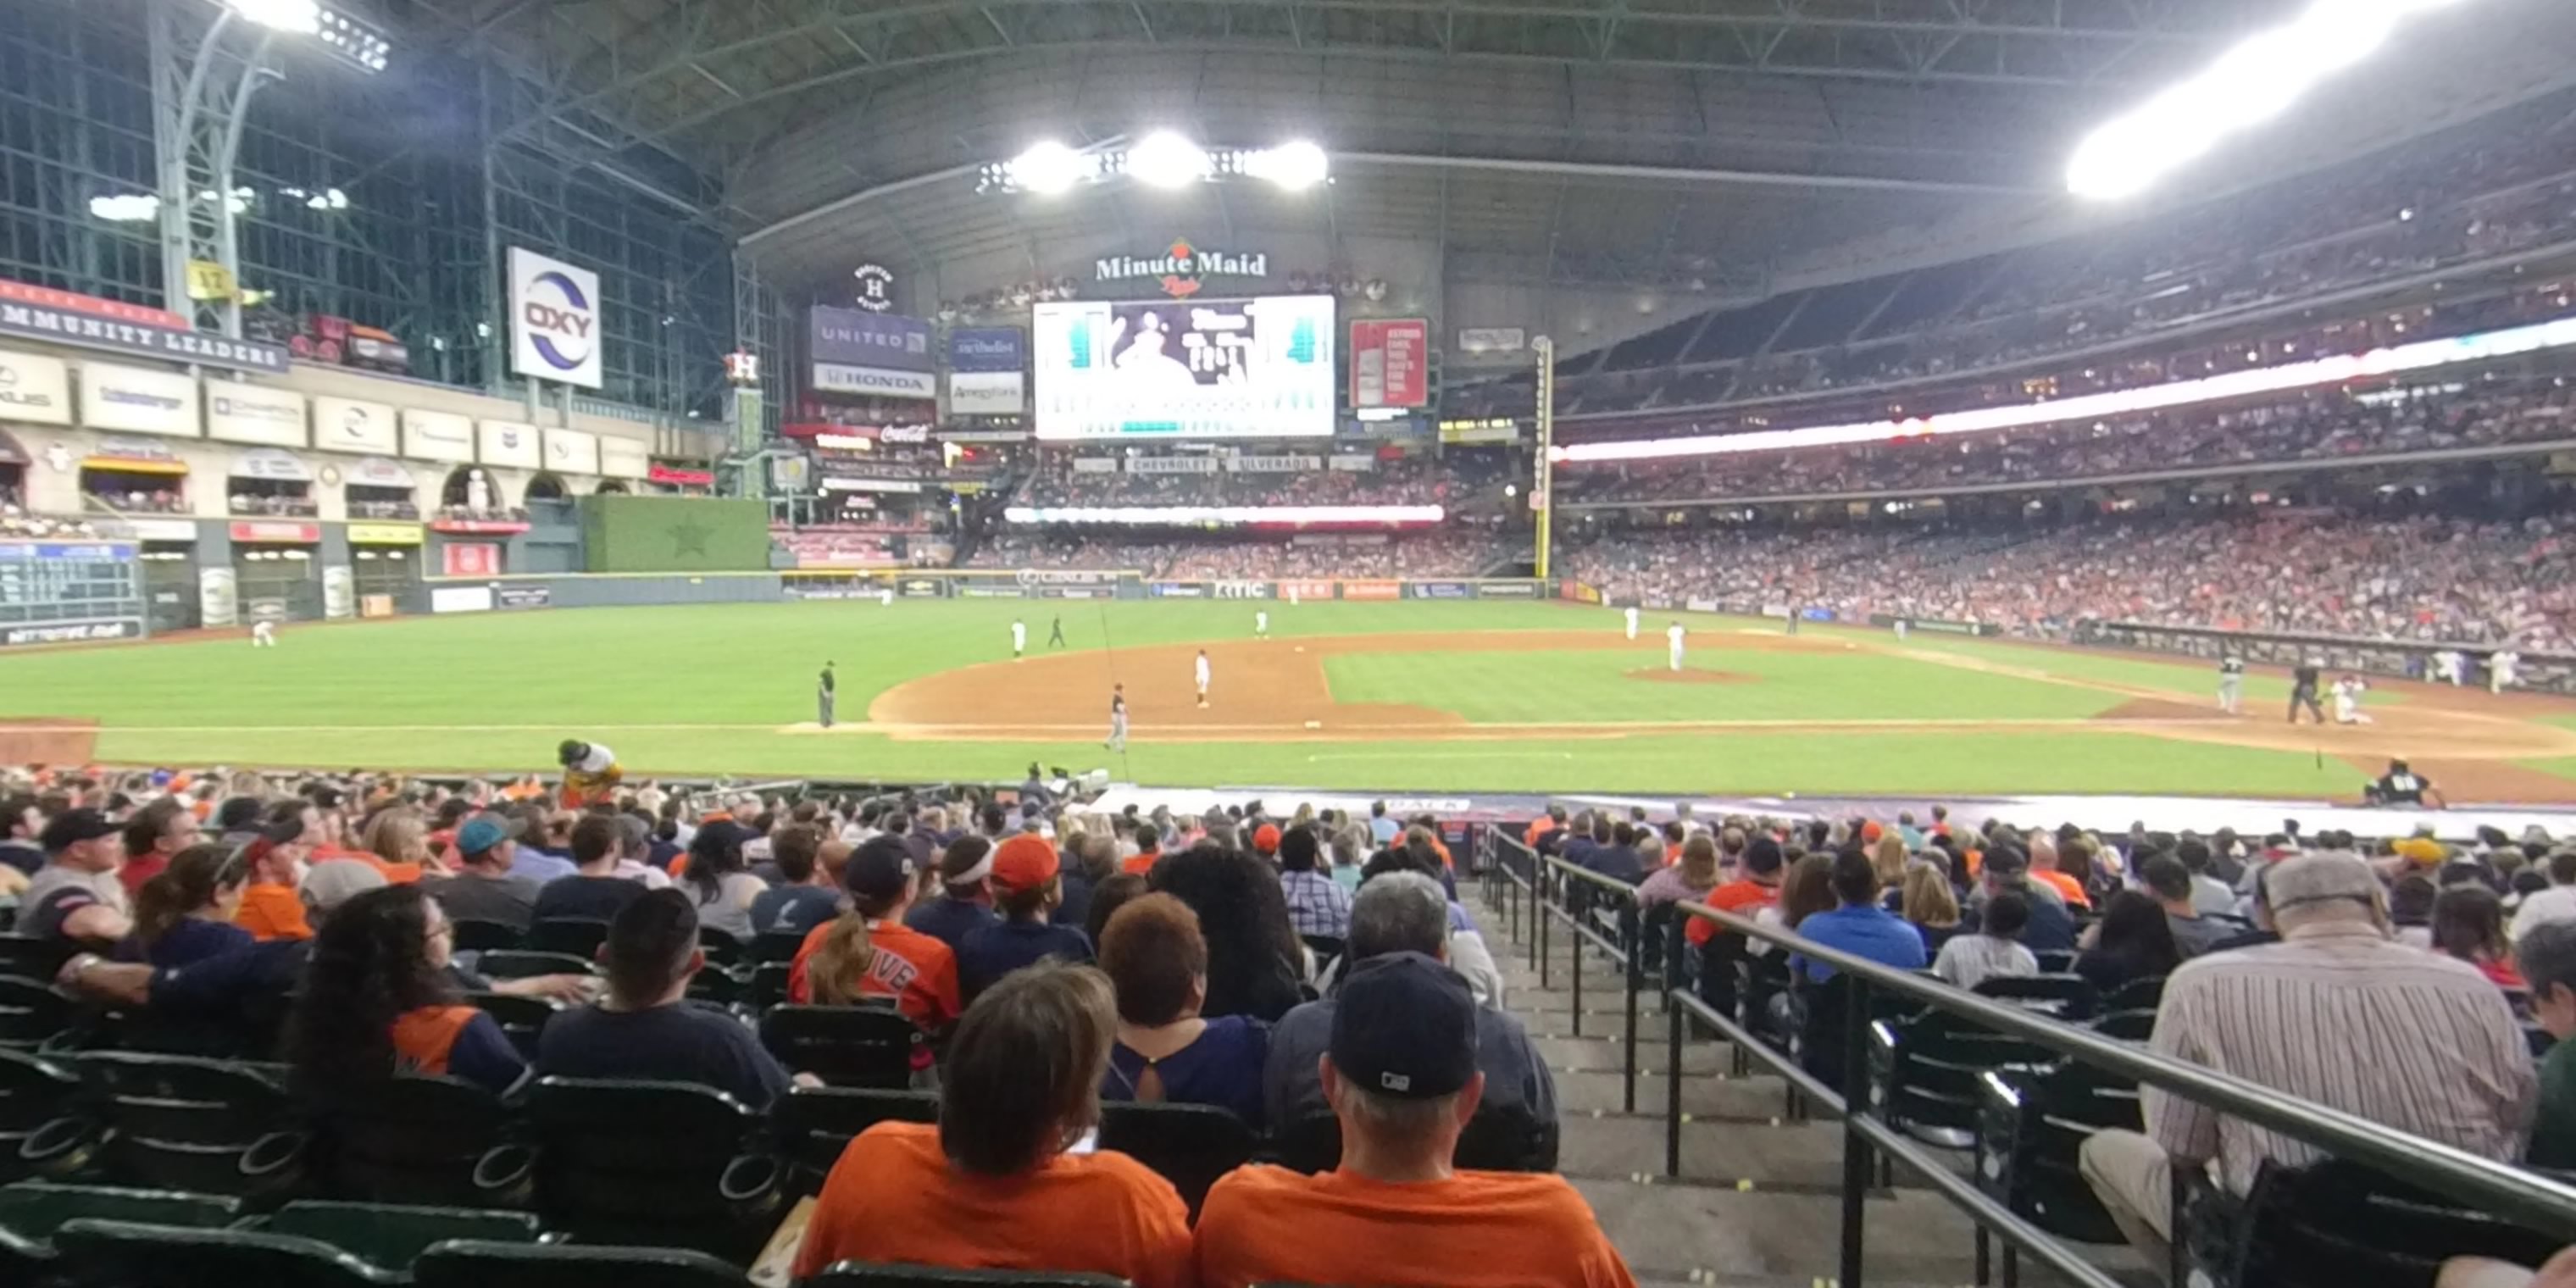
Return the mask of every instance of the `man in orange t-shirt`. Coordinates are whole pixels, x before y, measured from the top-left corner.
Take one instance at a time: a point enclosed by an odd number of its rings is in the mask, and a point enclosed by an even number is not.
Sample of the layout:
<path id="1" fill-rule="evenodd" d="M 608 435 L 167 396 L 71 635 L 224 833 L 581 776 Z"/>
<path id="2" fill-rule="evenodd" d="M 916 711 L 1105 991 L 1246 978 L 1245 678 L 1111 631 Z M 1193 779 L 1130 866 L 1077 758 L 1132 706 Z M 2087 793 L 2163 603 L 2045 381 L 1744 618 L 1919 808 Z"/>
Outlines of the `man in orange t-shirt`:
<path id="1" fill-rule="evenodd" d="M 1739 879 L 1715 887 L 1702 902 L 1715 909 L 1750 917 L 1759 907 L 1777 902 L 1785 865 L 1785 855 L 1778 841 L 1765 833 L 1747 844 L 1739 864 Z M 1703 917 L 1691 918 L 1685 934 L 1691 945 L 1702 945 L 1714 938 L 1719 925 Z"/>
<path id="2" fill-rule="evenodd" d="M 1634 1279 L 1580 1195 L 1558 1174 L 1457 1172 L 1450 1165 L 1458 1138 L 1482 1099 L 1483 1077 L 1477 1066 L 1476 1005 L 1464 979 L 1432 957 L 1406 951 L 1375 956 L 1353 970 L 1338 992 L 1321 1080 L 1342 1127 L 1342 1160 L 1335 1171 L 1309 1177 L 1271 1165 L 1248 1165 L 1217 1180 L 1202 1207 L 1194 1244 L 1202 1288 L 1243 1288 L 1256 1283 L 1367 1284 L 1382 1288 L 1633 1288 Z"/>
<path id="3" fill-rule="evenodd" d="M 1112 986 L 1098 970 L 1048 962 L 1014 972 L 981 994 L 948 1049 L 938 1125 L 882 1122 L 854 1138 L 826 1178 L 792 1264 L 799 1281 L 843 1260 L 969 1269 L 1042 1270 L 1110 1275 L 1142 1288 L 1192 1288 L 1188 1210 L 1171 1183 L 1125 1154 L 1068 1147 L 1099 1122 L 1099 1085 L 1107 1071 L 1117 1023 Z"/>
<path id="4" fill-rule="evenodd" d="M 943 941 L 905 926 L 903 917 L 911 902 L 915 876 L 908 851 L 899 837 L 880 835 L 859 846 L 843 869 L 844 884 L 852 894 L 853 911 L 809 931 L 792 960 L 787 993 L 792 1003 L 809 1004 L 817 997 L 809 971 L 813 958 L 837 932 L 846 934 L 850 928 L 842 924 L 848 917 L 862 918 L 867 939 L 867 964 L 856 980 L 859 995 L 895 997 L 898 1009 L 926 1032 L 939 1033 L 955 1022 L 962 1011 L 955 953 Z"/>
<path id="5" fill-rule="evenodd" d="M 1524 843 L 1535 851 L 1541 838 L 1565 825 L 1566 809 L 1562 804 L 1550 803 L 1545 813 L 1528 825 L 1523 836 Z"/>
<path id="6" fill-rule="evenodd" d="M 1160 829 L 1153 822 L 1140 820 L 1136 826 L 1136 836 L 1139 852 L 1122 860 L 1120 868 L 1122 874 L 1144 876 L 1149 875 L 1153 866 L 1162 857 L 1160 849 L 1161 835 Z"/>

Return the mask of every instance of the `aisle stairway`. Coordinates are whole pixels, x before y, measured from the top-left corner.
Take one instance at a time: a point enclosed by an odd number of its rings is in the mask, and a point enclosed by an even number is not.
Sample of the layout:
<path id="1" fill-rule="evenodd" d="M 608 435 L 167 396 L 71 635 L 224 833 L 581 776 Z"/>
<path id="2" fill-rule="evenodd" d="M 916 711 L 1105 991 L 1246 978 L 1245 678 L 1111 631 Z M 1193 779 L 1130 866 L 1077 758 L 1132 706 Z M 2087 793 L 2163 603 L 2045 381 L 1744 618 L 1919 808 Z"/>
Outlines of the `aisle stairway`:
<path id="1" fill-rule="evenodd" d="M 1506 979 L 1508 1008 L 1523 1021 L 1554 1073 L 1563 1118 L 1560 1170 L 1584 1193 L 1641 1284 L 1712 1284 L 1730 1288 L 1820 1288 L 1837 1273 L 1842 1156 L 1840 1123 L 1828 1119 L 1789 1120 L 1783 1081 L 1767 1072 L 1732 1078 L 1724 1044 L 1695 1040 L 1685 1050 L 1682 1176 L 1664 1178 L 1665 1020 L 1650 991 L 1640 1002 L 1638 1113 L 1623 1113 L 1624 994 L 1617 965 L 1587 954 L 1578 1027 L 1562 925 L 1551 931 L 1547 989 L 1505 911 L 1478 902 L 1475 915 Z M 1975 1282 L 1973 1225 L 1953 1207 L 1899 1175 L 1897 1189 L 1873 1191 L 1866 1210 L 1868 1285 L 1963 1285 Z M 2045 1285 L 2053 1278 L 2025 1264 L 2023 1282 Z M 1477 901 L 1476 886 L 1462 885 L 1461 897 Z"/>

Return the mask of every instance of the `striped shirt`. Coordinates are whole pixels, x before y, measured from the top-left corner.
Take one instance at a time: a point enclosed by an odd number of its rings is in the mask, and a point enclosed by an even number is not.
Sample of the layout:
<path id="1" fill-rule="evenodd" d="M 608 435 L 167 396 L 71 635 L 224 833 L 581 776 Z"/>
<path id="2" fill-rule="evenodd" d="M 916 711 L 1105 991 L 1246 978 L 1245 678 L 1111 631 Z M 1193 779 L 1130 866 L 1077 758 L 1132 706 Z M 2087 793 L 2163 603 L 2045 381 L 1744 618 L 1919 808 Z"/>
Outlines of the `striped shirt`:
<path id="1" fill-rule="evenodd" d="M 2226 951 L 2188 961 L 2169 976 L 2150 1049 L 2396 1129 L 2504 1162 L 2516 1158 L 2534 1106 L 2537 1085 L 2529 1052 L 2501 992 L 2473 966 L 2395 943 L 2367 924 L 2302 926 L 2283 943 Z M 2245 1194 L 2266 1158 L 2298 1166 L 2318 1159 L 2323 1151 L 2149 1086 L 2142 1095 L 2148 1133 L 2179 1163 L 2218 1159 L 2224 1184 Z"/>

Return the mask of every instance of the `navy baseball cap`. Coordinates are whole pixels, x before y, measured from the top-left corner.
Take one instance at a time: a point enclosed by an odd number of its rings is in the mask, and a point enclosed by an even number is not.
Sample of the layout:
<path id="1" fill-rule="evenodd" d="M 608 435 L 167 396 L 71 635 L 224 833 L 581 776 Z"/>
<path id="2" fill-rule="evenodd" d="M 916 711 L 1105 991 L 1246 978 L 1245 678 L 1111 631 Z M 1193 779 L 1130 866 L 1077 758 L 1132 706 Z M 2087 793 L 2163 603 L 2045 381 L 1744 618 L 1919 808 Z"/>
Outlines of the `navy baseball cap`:
<path id="1" fill-rule="evenodd" d="M 913 881 L 915 869 L 908 850 L 900 838 L 882 834 L 865 842 L 853 853 L 843 872 L 844 885 L 856 897 L 885 902 L 900 898 Z"/>
<path id="2" fill-rule="evenodd" d="M 1440 962 L 1418 952 L 1400 952 L 1371 957 L 1354 968 L 1337 992 L 1328 1052 L 1340 1077 L 1369 1092 L 1407 1099 L 1432 1099 L 1461 1091 L 1477 1073 L 1476 1005 L 1465 979 Z"/>
<path id="3" fill-rule="evenodd" d="M 518 837 L 522 829 L 520 821 L 496 814 L 485 813 L 471 817 L 456 830 L 455 843 L 460 854 L 471 856 L 489 852 L 501 843 Z"/>
<path id="4" fill-rule="evenodd" d="M 41 832 L 40 843 L 47 852 L 59 854 L 76 844 L 122 833 L 122 825 L 111 820 L 99 810 L 87 808 L 68 809 L 50 820 Z"/>

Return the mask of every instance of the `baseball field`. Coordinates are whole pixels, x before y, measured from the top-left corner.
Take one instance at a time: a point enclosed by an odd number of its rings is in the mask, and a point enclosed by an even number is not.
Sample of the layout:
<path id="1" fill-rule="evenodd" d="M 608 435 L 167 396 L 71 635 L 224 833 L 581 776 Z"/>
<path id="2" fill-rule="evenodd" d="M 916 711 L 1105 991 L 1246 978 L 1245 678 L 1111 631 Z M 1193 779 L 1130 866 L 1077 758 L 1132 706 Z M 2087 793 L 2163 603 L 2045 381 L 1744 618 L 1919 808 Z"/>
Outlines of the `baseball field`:
<path id="1" fill-rule="evenodd" d="M 2368 726 L 2287 725 L 2285 677 L 2256 673 L 2237 718 L 2216 711 L 2211 668 L 2188 661 L 1995 641 L 1810 626 L 1792 638 L 1775 622 L 1691 615 L 1684 669 L 1669 670 L 1663 631 L 1674 615 L 1650 614 L 1632 643 L 1614 611 L 1546 603 L 1063 603 L 1064 647 L 1050 647 L 1053 602 L 873 601 L 511 612 L 288 627 L 272 650 L 234 633 L 0 656 L 0 761 L 356 766 L 426 770 L 539 770 L 566 736 L 608 743 L 632 774 L 804 775 L 915 779 L 1015 779 L 1031 760 L 1150 785 L 1763 794 L 2093 792 L 2346 798 L 2392 754 L 2408 755 L 2460 801 L 2576 802 L 2576 701 L 2384 682 L 2367 697 Z M 1124 683 L 1133 733 L 1123 756 L 1104 750 L 1112 685 Z M 828 660 L 838 675 L 838 723 L 817 723 L 815 675 Z M 1209 707 L 1197 707 L 1191 669 L 1202 648 L 1213 672 Z M 1013 619 L 1027 624 L 1028 655 L 1011 658 Z M 1254 613 L 1267 607 L 1272 638 L 1254 639 Z"/>

